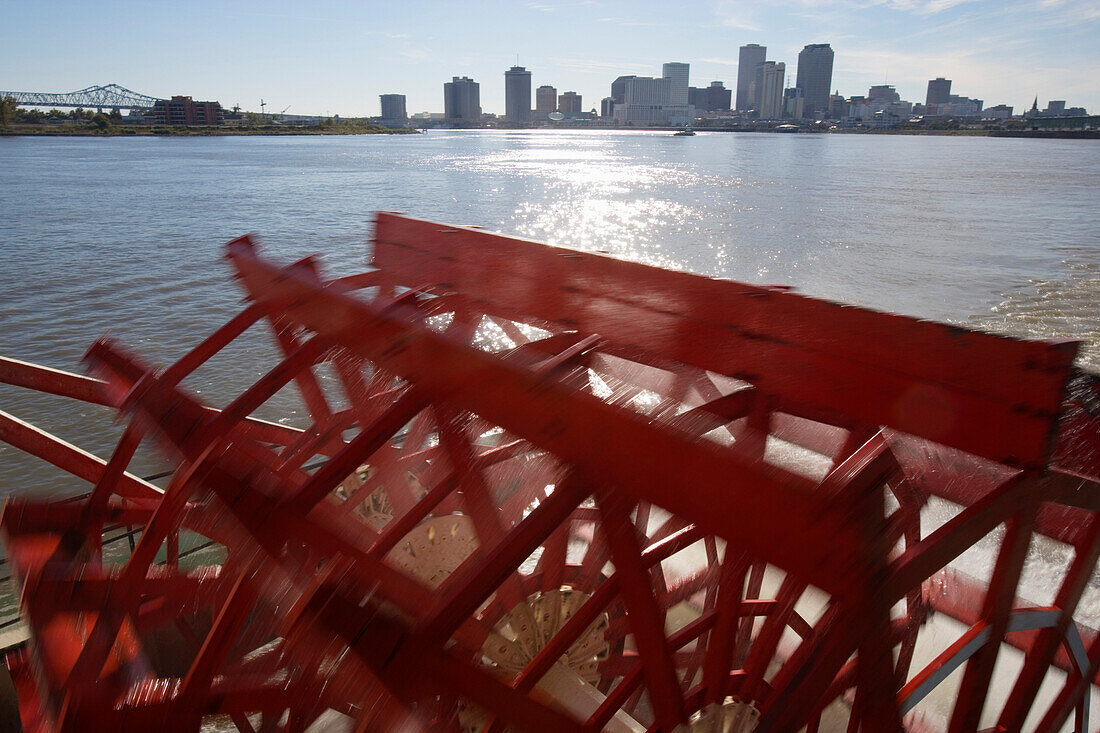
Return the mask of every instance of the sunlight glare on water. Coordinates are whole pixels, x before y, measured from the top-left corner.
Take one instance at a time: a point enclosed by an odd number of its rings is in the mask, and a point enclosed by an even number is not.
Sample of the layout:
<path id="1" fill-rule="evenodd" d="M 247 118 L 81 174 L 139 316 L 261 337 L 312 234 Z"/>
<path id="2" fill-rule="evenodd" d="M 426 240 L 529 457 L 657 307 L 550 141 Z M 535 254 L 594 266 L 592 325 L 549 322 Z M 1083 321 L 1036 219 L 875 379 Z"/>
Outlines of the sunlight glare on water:
<path id="1" fill-rule="evenodd" d="M 830 135 L 706 134 L 676 139 L 665 133 L 596 130 L 569 132 L 438 131 L 407 136 L 151 139 L 1 139 L 0 230 L 0 354 L 79 372 L 82 352 L 107 330 L 158 367 L 172 362 L 241 309 L 241 294 L 220 257 L 223 243 L 248 231 L 261 233 L 266 253 L 285 262 L 317 251 L 327 274 L 350 274 L 367 266 L 372 211 L 391 210 L 448 223 L 469 225 L 663 267 L 762 284 L 784 284 L 823 298 L 1035 338 L 1072 338 L 1085 342 L 1081 365 L 1100 370 L 1100 219 L 1094 184 L 1100 150 L 1092 141 Z M 0 407 L 102 456 L 108 454 L 121 429 L 107 411 L 0 386 Z M 262 374 L 275 354 L 270 335 L 257 327 L 185 384 L 206 401 L 222 406 Z M 8 447 L 0 445 L 0 488 L 60 496 L 89 488 Z M 1056 543 L 1036 542 L 1028 558 L 1020 594 L 1037 603 L 1050 603 L 1068 551 Z M 259 416 L 296 426 L 305 419 L 293 388 L 287 388 L 259 410 Z M 959 558 L 954 567 L 986 579 L 997 546 L 995 533 Z M 1095 625 L 1100 618 L 1100 583 L 1092 579 L 1077 617 Z M 146 450 L 135 461 L 136 472 L 151 472 L 163 466 L 156 453 Z M 943 523 L 956 509 L 932 506 L 925 531 Z M 482 336 L 499 349 L 510 345 L 500 329 L 485 328 Z"/>

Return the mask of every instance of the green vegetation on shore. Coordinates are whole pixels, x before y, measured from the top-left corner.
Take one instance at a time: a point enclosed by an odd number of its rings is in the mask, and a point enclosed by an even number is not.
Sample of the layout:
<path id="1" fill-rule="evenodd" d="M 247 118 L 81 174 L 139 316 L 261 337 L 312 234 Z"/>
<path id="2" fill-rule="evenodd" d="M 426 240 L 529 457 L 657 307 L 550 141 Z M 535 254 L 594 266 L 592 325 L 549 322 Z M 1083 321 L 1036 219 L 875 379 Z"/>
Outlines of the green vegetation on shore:
<path id="1" fill-rule="evenodd" d="M 78 108 L 69 112 L 54 110 L 46 112 L 18 108 L 15 98 L 7 96 L 0 100 L 0 135 L 55 136 L 208 136 L 253 135 L 343 135 L 416 133 L 416 130 L 387 128 L 359 120 L 324 119 L 312 124 L 290 124 L 279 122 L 275 115 L 267 118 L 251 113 L 232 123 L 214 126 L 184 126 L 127 124 L 117 111 L 106 114 Z"/>
<path id="2" fill-rule="evenodd" d="M 197 137 L 263 135 L 344 135 L 417 133 L 417 130 L 392 129 L 369 124 L 341 123 L 327 126 L 323 123 L 308 125 L 258 125 L 253 127 L 217 126 L 109 125 L 101 129 L 93 124 L 17 124 L 1 128 L 0 135 L 49 136 L 75 136 L 98 137 L 120 136 Z"/>

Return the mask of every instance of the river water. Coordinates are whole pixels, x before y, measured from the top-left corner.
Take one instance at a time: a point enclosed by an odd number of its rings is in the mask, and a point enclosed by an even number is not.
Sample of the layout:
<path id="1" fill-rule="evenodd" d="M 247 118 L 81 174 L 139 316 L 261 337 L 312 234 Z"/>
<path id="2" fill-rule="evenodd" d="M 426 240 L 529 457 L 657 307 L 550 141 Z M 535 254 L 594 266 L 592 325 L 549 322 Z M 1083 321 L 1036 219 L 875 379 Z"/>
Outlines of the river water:
<path id="1" fill-rule="evenodd" d="M 756 283 L 791 285 L 811 295 L 1024 336 L 1082 340 L 1081 365 L 1100 371 L 1100 208 L 1096 191 L 1100 146 L 1092 141 L 850 135 L 699 134 L 690 138 L 643 132 L 430 132 L 423 135 L 339 137 L 104 138 L 0 138 L 0 354 L 74 371 L 91 341 L 108 330 L 156 364 L 170 363 L 241 308 L 241 296 L 220 256 L 222 243 L 245 232 L 260 232 L 268 252 L 285 259 L 319 252 L 329 273 L 349 273 L 366 267 L 373 211 L 387 210 L 488 229 L 639 261 Z M 120 432 L 106 411 L 0 386 L 0 407 L 103 456 Z M 260 374 L 248 349 L 264 347 L 263 333 L 252 336 L 187 385 L 214 404 L 223 404 Z M 89 489 L 34 459 L 0 444 L 0 493 L 17 490 L 64 496 Z M 294 423 L 302 418 L 288 397 L 261 408 L 260 416 Z M 156 455 L 146 452 L 134 464 L 139 474 L 160 468 Z"/>
<path id="2" fill-rule="evenodd" d="M 238 310 L 241 297 L 220 257 L 222 243 L 244 232 L 260 232 L 268 251 L 284 259 L 318 251 L 330 272 L 356 272 L 368 261 L 372 212 L 382 209 L 494 230 L 659 265 L 758 283 L 794 285 L 806 294 L 1021 335 L 1083 339 L 1083 364 L 1100 370 L 1100 212 L 1096 192 L 1100 147 L 1094 141 L 940 137 L 700 133 L 692 138 L 645 132 L 437 132 L 401 136 L 0 139 L 0 354 L 77 372 L 84 349 L 107 330 L 158 364 L 173 360 Z M 110 448 L 116 430 L 88 430 L 87 419 L 60 401 L 32 396 L 0 388 L 0 406 L 97 453 Z M 0 491 L 19 486 L 57 494 L 79 489 L 39 462 L 0 445 Z M 226 358 L 219 374 L 192 386 L 214 402 L 228 399 L 257 376 L 251 360 Z M 138 467 L 154 469 L 156 461 L 145 455 Z"/>

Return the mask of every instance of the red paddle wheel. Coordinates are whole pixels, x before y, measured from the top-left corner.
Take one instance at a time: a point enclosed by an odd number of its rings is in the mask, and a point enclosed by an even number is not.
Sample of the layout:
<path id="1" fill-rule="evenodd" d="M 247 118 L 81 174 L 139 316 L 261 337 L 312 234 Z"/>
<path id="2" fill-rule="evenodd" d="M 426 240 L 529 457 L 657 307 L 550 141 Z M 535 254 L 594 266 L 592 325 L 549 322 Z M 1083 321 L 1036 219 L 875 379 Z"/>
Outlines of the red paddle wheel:
<path id="1" fill-rule="evenodd" d="M 30 643 L 7 655 L 26 731 L 198 730 L 293 731 L 343 724 L 355 730 L 743 731 L 948 729 L 1057 730 L 1067 721 L 1084 731 L 1100 661 L 1100 637 L 1073 616 L 1095 572 L 1100 543 L 1099 382 L 1071 367 L 1077 344 L 1021 341 L 806 298 L 786 290 L 713 280 L 389 214 L 378 215 L 372 272 L 329 281 L 311 258 L 285 267 L 264 259 L 248 236 L 227 244 L 228 259 L 248 298 L 248 307 L 176 363 L 160 369 L 106 337 L 90 347 L 87 378 L 11 360 L 0 361 L 0 381 L 112 407 L 128 421 L 118 446 L 105 462 L 1 412 L 0 437 L 94 484 L 87 497 L 66 503 L 9 497 L 0 523 L 19 584 Z M 180 383 L 253 325 L 267 321 L 283 357 L 231 403 L 215 410 Z M 1059 547 L 1068 560 L 1051 572 L 1054 602 L 1037 606 L 1018 596 L 1029 553 Z M 141 441 L 157 443 L 177 467 L 163 490 L 125 471 Z M 255 419 L 255 410 L 294 383 L 310 416 L 304 430 Z M 970 577 L 951 563 L 981 542 L 992 545 L 989 577 Z M 106 527 L 140 527 L 132 552 L 117 558 L 102 550 Z M 220 550 L 218 561 L 202 566 L 184 549 L 202 541 Z M 949 678 L 946 713 L 923 712 L 931 692 Z"/>

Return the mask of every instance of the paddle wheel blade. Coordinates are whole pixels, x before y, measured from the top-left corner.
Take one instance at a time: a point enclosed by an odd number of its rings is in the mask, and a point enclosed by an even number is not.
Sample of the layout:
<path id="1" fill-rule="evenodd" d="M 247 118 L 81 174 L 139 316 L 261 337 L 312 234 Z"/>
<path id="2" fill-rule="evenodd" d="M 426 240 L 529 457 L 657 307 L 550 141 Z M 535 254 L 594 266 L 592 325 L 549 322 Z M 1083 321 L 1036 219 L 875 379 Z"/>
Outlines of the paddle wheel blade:
<path id="1" fill-rule="evenodd" d="M 0 359 L 0 381 L 108 407 L 127 425 L 113 454 L 104 460 L 1 412 L 0 438 L 92 484 L 91 493 L 63 502 L 11 496 L 0 522 L 30 639 L 7 657 L 26 730 L 303 730 L 345 724 L 354 730 L 695 731 L 891 730 L 1059 729 L 1070 716 L 1085 730 L 1100 663 L 1100 641 L 1087 614 L 1100 546 L 1097 379 L 1073 369 L 1076 343 L 1023 341 L 821 301 L 781 289 L 710 279 L 382 212 L 377 219 L 371 272 L 329 280 L 314 259 L 283 265 L 266 259 L 251 236 L 227 244 L 228 263 L 248 299 L 244 310 L 175 363 L 162 368 L 108 337 L 91 345 L 86 377 Z M 269 329 L 279 354 L 228 404 L 207 405 L 186 380 L 254 327 Z M 163 487 L 126 471 L 142 443 L 156 446 L 175 466 Z M 1048 552 L 1060 553 L 1049 600 L 1031 602 L 1021 581 Z M 260 420 L 264 408 L 291 387 L 301 398 L 300 424 Z M 129 549 L 108 543 L 121 528 L 133 528 Z M 970 573 L 974 551 L 988 555 L 980 573 Z"/>

